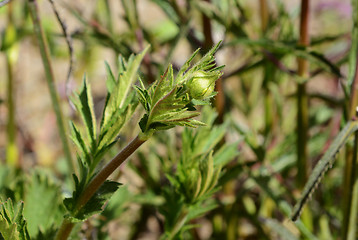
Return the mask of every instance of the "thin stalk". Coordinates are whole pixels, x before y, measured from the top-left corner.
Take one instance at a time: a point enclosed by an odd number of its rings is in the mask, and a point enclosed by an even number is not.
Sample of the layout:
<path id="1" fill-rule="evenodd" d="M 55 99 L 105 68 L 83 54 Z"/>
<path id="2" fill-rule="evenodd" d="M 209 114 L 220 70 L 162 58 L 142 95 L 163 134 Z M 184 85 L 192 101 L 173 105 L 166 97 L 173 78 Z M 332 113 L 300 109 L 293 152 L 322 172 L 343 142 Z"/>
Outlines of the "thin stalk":
<path id="1" fill-rule="evenodd" d="M 16 92 L 14 81 L 13 68 L 18 58 L 18 51 L 15 26 L 13 25 L 12 12 L 12 5 L 13 4 L 9 3 L 8 8 L 8 24 L 6 33 L 9 46 L 8 47 L 5 52 L 6 56 L 7 72 L 7 106 L 8 111 L 7 128 L 7 134 L 6 157 L 6 163 L 10 166 L 19 166 L 19 155 L 18 148 L 16 142 L 16 128 L 15 111 L 16 113 L 15 90 Z"/>
<path id="2" fill-rule="evenodd" d="M 357 176 L 358 176 L 357 172 L 358 168 L 357 164 L 358 164 L 357 160 L 358 146 L 358 132 L 355 132 L 354 139 L 353 156 L 352 161 L 352 165 L 350 169 L 350 181 L 348 195 L 348 203 L 344 216 L 345 217 L 344 221 L 348 220 L 347 224 L 343 226 L 343 239 L 352 240 L 356 240 L 357 221 L 358 199 L 358 180 Z"/>
<path id="3" fill-rule="evenodd" d="M 265 124 L 265 128 L 264 132 L 266 137 L 271 130 L 272 130 L 273 118 L 274 115 L 273 110 L 273 98 L 271 93 L 269 89 L 269 84 L 270 80 L 274 78 L 275 68 L 274 70 L 273 65 L 270 60 L 270 58 L 267 59 L 270 61 L 265 61 L 266 63 L 263 70 L 264 72 L 263 89 L 264 87 L 264 103 L 265 107 L 264 108 Z M 264 37 L 267 29 L 268 23 L 268 19 L 269 13 L 268 9 L 267 0 L 259 0 L 260 9 L 261 31 L 262 36 Z M 265 52 L 265 49 L 263 49 L 264 54 L 267 55 L 269 54 Z"/>
<path id="4" fill-rule="evenodd" d="M 130 156 L 146 141 L 137 136 L 108 163 L 103 168 L 90 182 L 86 187 L 83 192 L 76 206 L 76 212 L 78 212 L 91 198 L 105 181 L 124 161 Z M 65 218 L 62 223 L 58 232 L 56 236 L 56 240 L 64 240 L 68 238 L 74 226 L 74 223 Z"/>
<path id="5" fill-rule="evenodd" d="M 167 237 L 164 239 L 168 240 L 174 239 L 175 237 L 182 228 L 184 225 L 187 219 L 188 215 L 188 210 L 184 205 L 180 211 L 179 217 L 178 217 L 176 222 L 174 226 L 172 228 L 168 236 L 164 236 L 162 237 Z M 163 239 L 165 238 L 161 238 L 161 239 L 165 240 Z"/>
<path id="6" fill-rule="evenodd" d="M 7 136 L 6 157 L 6 161 L 8 165 L 12 166 L 16 166 L 19 164 L 18 161 L 18 149 L 16 143 L 16 133 L 15 110 L 15 98 L 14 94 L 15 92 L 15 88 L 13 74 L 13 63 L 7 53 L 7 59 L 6 57 L 8 73 L 7 90 L 7 95 L 8 93 L 7 100 L 8 115 L 7 124 Z"/>
<path id="7" fill-rule="evenodd" d="M 75 168 L 72 159 L 68 142 L 66 133 L 67 133 L 63 118 L 58 95 L 56 90 L 54 74 L 53 74 L 48 45 L 44 34 L 41 22 L 36 0 L 29 0 L 29 9 L 31 17 L 33 21 L 35 34 L 38 41 L 40 51 L 45 71 L 47 83 L 49 88 L 52 105 L 56 115 L 58 129 L 59 133 L 62 143 L 64 153 L 67 160 L 68 168 L 69 166 L 70 171 L 74 172 Z"/>
<path id="8" fill-rule="evenodd" d="M 355 72 L 351 87 L 350 101 L 349 106 L 350 107 L 349 112 L 349 118 L 351 119 L 355 116 L 356 112 L 356 108 L 358 105 L 358 72 L 357 74 L 358 68 L 358 62 L 357 60 Z M 356 59 L 358 59 L 358 51 L 356 54 Z"/>
<path id="9" fill-rule="evenodd" d="M 106 16 L 106 20 L 107 28 L 111 34 L 112 32 L 113 34 L 112 13 L 111 8 L 109 0 L 105 0 L 105 4 Z"/>
<path id="10" fill-rule="evenodd" d="M 201 49 L 205 52 L 206 52 L 212 47 L 214 43 L 213 41 L 212 32 L 211 19 L 209 18 L 204 14 L 202 14 L 202 24 L 204 36 L 203 49 Z M 205 0 L 203 1 L 210 2 L 210 0 L 209 0 Z"/>
<path id="11" fill-rule="evenodd" d="M 308 161 L 308 150 L 307 146 L 308 140 L 308 99 L 306 91 L 306 83 L 302 83 L 297 85 L 297 151 L 297 162 L 298 172 L 297 179 L 299 187 L 303 187 L 308 177 L 310 169 L 310 165 Z M 309 9 L 309 0 L 302 0 L 301 3 L 300 31 L 300 36 L 299 45 L 304 46 L 308 46 L 309 44 L 308 23 Z M 308 62 L 304 59 L 298 57 L 298 75 L 302 77 L 308 77 L 309 73 L 309 67 Z"/>
<path id="12" fill-rule="evenodd" d="M 268 11 L 267 0 L 259 0 L 260 6 L 260 13 L 261 27 L 263 34 L 266 31 L 268 23 L 268 19 L 269 13 Z"/>
<path id="13" fill-rule="evenodd" d="M 350 235 L 352 230 L 356 231 L 355 224 L 353 227 L 351 220 L 355 223 L 357 222 L 356 215 L 357 211 L 356 206 L 351 205 L 354 203 L 358 205 L 358 203 L 355 203 L 357 196 L 355 195 L 356 193 L 352 194 L 353 191 L 356 191 L 356 168 L 356 164 L 357 152 L 358 148 L 356 144 L 357 140 L 357 136 L 355 135 L 354 145 L 353 149 L 349 147 L 346 148 L 346 155 L 344 180 L 343 185 L 344 193 L 342 203 L 343 203 L 344 211 L 342 229 L 342 239 L 351 239 Z M 356 61 L 355 72 L 351 87 L 350 104 L 350 108 L 349 112 L 350 114 L 350 118 L 354 118 L 353 111 L 358 105 L 358 63 Z M 357 112 L 356 115 L 357 118 Z"/>

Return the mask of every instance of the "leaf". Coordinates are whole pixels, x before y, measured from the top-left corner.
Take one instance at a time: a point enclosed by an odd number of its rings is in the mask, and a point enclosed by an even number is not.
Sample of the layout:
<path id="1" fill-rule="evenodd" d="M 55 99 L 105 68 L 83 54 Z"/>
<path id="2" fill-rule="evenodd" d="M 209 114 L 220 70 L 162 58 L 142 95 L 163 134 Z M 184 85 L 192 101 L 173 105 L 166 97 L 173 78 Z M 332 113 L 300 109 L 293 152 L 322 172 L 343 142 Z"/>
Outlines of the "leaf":
<path id="1" fill-rule="evenodd" d="M 216 202 L 212 199 L 210 199 L 203 204 L 202 202 L 200 202 L 190 207 L 190 210 L 188 214 L 188 221 L 202 216 L 206 213 L 209 212 L 214 209 L 218 206 Z"/>
<path id="2" fill-rule="evenodd" d="M 267 39 L 252 40 L 247 38 L 239 38 L 227 44 L 228 45 L 244 44 L 249 46 L 253 46 L 262 47 L 271 52 L 278 54 L 292 54 L 298 57 L 304 58 L 311 62 L 316 64 L 322 68 L 326 71 L 331 73 L 339 77 L 343 77 L 338 68 L 321 54 L 317 52 L 308 49 L 301 46 L 292 45 L 282 42 L 274 41 Z"/>
<path id="3" fill-rule="evenodd" d="M 116 84 L 117 86 L 117 82 L 116 80 L 108 63 L 109 62 L 105 62 L 106 71 L 107 75 L 107 79 L 106 84 L 108 92 L 109 93 L 111 94 L 115 88 Z"/>
<path id="4" fill-rule="evenodd" d="M 81 159 L 85 160 L 85 163 L 89 165 L 91 164 L 89 156 L 89 151 L 86 144 L 83 139 L 81 134 L 72 121 L 70 124 L 71 134 L 71 138 L 79 150 L 80 152 Z"/>
<path id="5" fill-rule="evenodd" d="M 358 50 L 358 26 L 357 15 L 358 17 L 357 9 L 358 5 L 357 1 L 352 1 L 353 18 L 352 16 L 352 18 L 354 22 L 352 32 L 351 48 L 349 54 L 349 70 L 347 80 L 348 78 L 348 86 L 351 86 L 354 81 L 356 74 L 357 52 Z"/>
<path id="6" fill-rule="evenodd" d="M 276 220 L 274 219 L 264 218 L 259 219 L 270 229 L 270 232 L 274 232 L 278 235 L 275 237 L 277 237 L 282 240 L 298 240 L 299 238 L 297 237 L 290 231 L 279 222 Z"/>
<path id="7" fill-rule="evenodd" d="M 40 229 L 44 232 L 48 232 L 55 225 L 59 225 L 62 219 L 63 213 L 61 206 L 62 198 L 60 194 L 60 190 L 58 186 L 53 183 L 51 183 L 47 176 L 39 172 L 35 172 L 32 176 L 31 182 L 29 184 L 26 190 L 25 198 L 26 204 L 24 208 L 24 216 L 28 222 L 28 230 L 31 237 L 33 238 L 38 235 Z"/>
<path id="8" fill-rule="evenodd" d="M 155 82 L 152 86 L 145 90 L 142 83 L 142 88 L 138 87 L 135 87 L 139 100 L 143 106 L 147 113 L 144 115 L 139 124 L 143 133 L 141 137 L 147 138 L 155 131 L 168 129 L 178 125 L 179 126 L 183 126 L 194 127 L 204 125 L 203 123 L 193 119 L 201 113 L 197 112 L 194 112 L 196 103 L 203 105 L 203 101 L 191 101 L 195 97 L 190 93 L 195 84 L 192 84 L 194 77 L 199 74 L 203 76 L 210 76 L 211 80 L 210 83 L 213 84 L 222 74 L 221 69 L 225 66 L 215 67 L 215 59 L 214 54 L 217 50 L 221 42 L 219 42 L 203 57 L 191 67 L 191 62 L 198 52 L 199 50 L 195 51 L 193 54 L 182 67 L 176 77 L 174 79 L 173 67 L 170 65 L 160 79 Z M 206 96 L 204 100 L 209 104 L 209 100 L 216 94 L 211 94 L 213 95 Z"/>
<path id="9" fill-rule="evenodd" d="M 117 190 L 121 184 L 113 181 L 107 180 L 101 186 L 96 192 L 92 198 L 78 211 L 72 212 L 70 219 L 75 222 L 83 221 L 87 219 L 94 214 L 102 212 L 103 210 L 104 203 L 111 198 L 111 197 Z"/>
<path id="10" fill-rule="evenodd" d="M 12 202 L 10 198 L 6 202 L 0 201 L 0 238 L 7 240 L 30 240 L 29 234 L 27 228 L 27 224 L 23 216 L 24 203 L 21 200 L 15 207 Z"/>
<path id="11" fill-rule="evenodd" d="M 346 125 L 340 132 L 334 140 L 328 149 L 320 160 L 314 168 L 304 188 L 300 199 L 293 208 L 293 212 L 291 217 L 292 221 L 296 221 L 299 217 L 301 213 L 302 209 L 306 203 L 310 198 L 325 172 L 330 168 L 331 168 L 334 162 L 336 154 L 338 153 L 341 148 L 345 145 L 349 138 L 351 134 L 358 130 L 358 121 L 349 121 Z"/>
<path id="12" fill-rule="evenodd" d="M 76 94 L 76 96 L 71 99 L 74 104 L 75 105 L 77 110 L 80 114 L 82 118 L 88 137 L 90 141 L 90 145 L 92 149 L 95 149 L 96 143 L 96 119 L 94 113 L 93 104 L 93 100 L 90 86 L 85 77 L 84 76 L 82 88 L 80 92 L 80 94 Z"/>
<path id="13" fill-rule="evenodd" d="M 149 46 L 139 54 L 135 56 L 131 55 L 127 63 L 120 57 L 120 67 L 117 81 L 113 80 L 113 75 L 111 71 L 109 66 L 107 64 L 107 69 L 108 81 L 112 82 L 109 85 L 113 88 L 107 97 L 107 100 L 104 109 L 101 124 L 101 131 L 104 132 L 111 128 L 111 124 L 109 124 L 113 116 L 118 111 L 122 111 L 126 107 L 125 104 L 127 100 L 129 92 L 132 86 L 138 75 L 137 72 L 139 68 L 141 62 L 144 56 L 148 50 Z M 114 81 L 116 82 L 114 87 L 112 86 Z"/>
<path id="14" fill-rule="evenodd" d="M 160 7 L 167 16 L 174 22 L 178 24 L 179 24 L 180 20 L 179 21 L 179 16 L 177 14 L 175 10 L 170 3 L 166 0 L 151 0 L 156 3 L 156 5 Z"/>
<path id="15" fill-rule="evenodd" d="M 236 144 L 226 145 L 228 144 L 223 145 L 220 149 L 216 151 L 213 157 L 215 166 L 219 165 L 223 166 L 227 164 L 228 162 L 232 160 L 239 154 L 238 147 L 238 143 L 234 143 Z"/>

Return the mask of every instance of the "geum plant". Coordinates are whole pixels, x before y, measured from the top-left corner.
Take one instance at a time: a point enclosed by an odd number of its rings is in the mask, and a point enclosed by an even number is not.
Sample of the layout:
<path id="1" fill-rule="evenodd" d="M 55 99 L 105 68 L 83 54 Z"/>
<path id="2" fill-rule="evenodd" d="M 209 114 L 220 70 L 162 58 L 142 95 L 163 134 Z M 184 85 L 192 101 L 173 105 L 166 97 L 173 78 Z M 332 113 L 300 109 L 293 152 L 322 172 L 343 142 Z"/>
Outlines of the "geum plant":
<path id="1" fill-rule="evenodd" d="M 164 227 L 164 232 L 161 239 L 188 239 L 191 237 L 186 235 L 189 229 L 196 227 L 194 220 L 211 210 L 217 207 L 217 203 L 212 197 L 219 187 L 217 183 L 219 179 L 222 168 L 238 154 L 237 144 L 222 144 L 222 140 L 226 133 L 228 126 L 227 121 L 225 124 L 213 126 L 217 115 L 211 108 L 205 106 L 201 118 L 208 126 L 196 129 L 185 128 L 181 135 L 181 141 L 182 145 L 181 149 L 174 158 L 179 159 L 174 175 L 171 170 L 165 175 L 171 184 L 161 188 L 160 194 L 166 199 L 165 203 L 158 208 L 165 220 Z M 211 150 L 215 148 L 215 153 Z"/>
<path id="2" fill-rule="evenodd" d="M 78 155 L 79 175 L 73 174 L 75 188 L 71 197 L 64 200 L 67 213 L 56 235 L 56 239 L 67 239 L 76 223 L 85 220 L 92 215 L 102 211 L 104 202 L 109 199 L 121 184 L 107 179 L 129 156 L 153 135 L 156 131 L 169 129 L 179 125 L 193 127 L 206 125 L 195 119 L 200 113 L 194 108 L 198 105 L 210 104 L 210 99 L 215 95 L 214 88 L 215 82 L 222 74 L 221 70 L 224 66 L 216 67 L 214 55 L 220 44 L 219 42 L 203 57 L 197 63 L 192 64 L 194 57 L 198 54 L 198 49 L 182 67 L 175 78 L 172 66 L 169 66 L 161 78 L 147 89 L 141 80 L 140 87 L 134 86 L 136 91 L 132 91 L 132 85 L 138 77 L 137 73 L 140 63 L 148 48 L 136 56 L 131 56 L 127 62 L 120 58 L 119 74 L 117 80 L 114 76 L 109 67 L 107 67 L 108 76 L 107 85 L 108 92 L 98 133 L 94 112 L 90 86 L 85 79 L 81 91 L 72 100 L 84 123 L 84 131 L 80 131 L 79 127 L 71 122 L 72 138 L 78 149 Z M 138 103 L 138 98 L 146 112 L 139 123 L 141 131 L 131 142 L 110 161 L 103 168 L 99 169 L 100 161 L 105 153 L 116 143 L 119 132 L 133 113 Z M 209 184 L 205 187 L 208 191 L 213 187 Z"/>

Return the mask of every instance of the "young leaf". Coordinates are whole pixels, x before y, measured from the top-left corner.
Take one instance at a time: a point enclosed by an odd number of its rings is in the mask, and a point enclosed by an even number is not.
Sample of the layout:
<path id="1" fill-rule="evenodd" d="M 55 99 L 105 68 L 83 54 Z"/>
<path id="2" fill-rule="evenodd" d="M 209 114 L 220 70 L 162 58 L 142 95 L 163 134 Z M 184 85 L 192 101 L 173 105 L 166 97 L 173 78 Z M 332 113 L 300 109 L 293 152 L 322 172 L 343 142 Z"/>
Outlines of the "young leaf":
<path id="1" fill-rule="evenodd" d="M 223 66 L 215 68 L 215 60 L 214 55 L 220 43 L 216 45 L 202 58 L 198 62 L 191 66 L 191 62 L 198 52 L 198 49 L 183 66 L 175 78 L 172 66 L 169 66 L 167 70 L 160 79 L 156 82 L 147 90 L 139 87 L 135 87 L 140 101 L 147 113 L 143 117 L 140 122 L 140 126 L 143 133 L 141 137 L 148 138 L 154 131 L 168 129 L 178 125 L 183 126 L 195 127 L 204 124 L 194 119 L 200 113 L 193 111 L 194 107 L 197 102 L 191 101 L 196 99 L 208 102 L 213 95 L 211 93 L 216 80 L 222 75 L 221 70 Z"/>
<path id="2" fill-rule="evenodd" d="M 23 216 L 24 203 L 22 201 L 17 204 L 17 206 L 14 206 L 10 198 L 6 202 L 0 201 L 0 238 L 4 239 L 19 240 L 30 240 L 29 234 L 27 228 L 27 224 Z"/>
<path id="3" fill-rule="evenodd" d="M 81 88 L 80 94 L 76 94 L 76 96 L 71 99 L 74 104 L 75 105 L 77 110 L 80 114 L 85 125 L 85 127 L 88 137 L 90 141 L 90 146 L 93 150 L 94 149 L 96 145 L 96 137 L 97 139 L 96 130 L 96 119 L 94 113 L 93 104 L 93 100 L 90 86 L 86 79 L 86 77 L 84 77 L 82 89 Z"/>
<path id="4" fill-rule="evenodd" d="M 115 82 L 115 86 L 113 88 L 113 75 L 111 71 L 107 70 L 107 74 L 109 74 L 108 79 L 111 83 L 111 91 L 109 91 L 110 94 L 107 99 L 102 118 L 101 127 L 101 131 L 107 131 L 111 126 L 109 123 L 114 113 L 115 112 L 123 108 L 130 89 L 131 89 L 132 85 L 137 78 L 137 72 L 139 68 L 141 62 L 144 56 L 148 50 L 149 46 L 139 54 L 135 56 L 131 55 L 127 63 L 121 58 L 119 71 L 118 78 Z M 108 70 L 110 68 L 107 66 Z"/>

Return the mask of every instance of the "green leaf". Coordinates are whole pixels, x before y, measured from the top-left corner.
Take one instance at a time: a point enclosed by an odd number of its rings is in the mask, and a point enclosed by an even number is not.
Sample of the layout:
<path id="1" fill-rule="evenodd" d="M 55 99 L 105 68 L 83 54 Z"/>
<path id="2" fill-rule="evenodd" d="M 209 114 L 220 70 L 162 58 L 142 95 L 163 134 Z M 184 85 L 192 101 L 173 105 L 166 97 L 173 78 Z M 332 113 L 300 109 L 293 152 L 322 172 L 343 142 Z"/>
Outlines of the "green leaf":
<path id="1" fill-rule="evenodd" d="M 322 177 L 327 170 L 332 167 L 336 155 L 339 151 L 347 142 L 351 134 L 358 130 L 358 121 L 349 121 L 346 125 L 340 132 L 334 140 L 328 149 L 323 156 L 319 161 L 313 170 L 303 190 L 302 195 L 300 199 L 296 204 L 293 209 L 292 217 L 291 217 L 293 221 L 296 221 L 299 217 L 304 206 L 310 198 L 316 188 Z"/>
<path id="2" fill-rule="evenodd" d="M 352 32 L 351 48 L 349 54 L 349 70 L 347 80 L 348 78 L 348 86 L 351 86 L 354 81 L 356 74 L 357 52 L 358 50 L 358 24 L 357 15 L 358 17 L 357 9 L 358 5 L 357 1 L 351 1 L 352 3 L 353 16 L 352 18 L 354 22 Z"/>
<path id="3" fill-rule="evenodd" d="M 85 163 L 89 165 L 91 164 L 91 162 L 89 156 L 90 156 L 88 147 L 87 146 L 83 139 L 81 134 L 72 121 L 70 124 L 71 132 L 71 138 L 79 150 L 80 152 L 81 160 L 85 160 L 84 165 Z"/>
<path id="4" fill-rule="evenodd" d="M 143 106 L 147 113 L 143 117 L 140 122 L 140 126 L 143 133 L 142 137 L 146 138 L 153 133 L 153 131 L 169 129 L 175 126 L 185 126 L 194 127 L 203 125 L 203 123 L 193 119 L 201 113 L 197 112 L 194 112 L 196 103 L 203 104 L 202 100 L 198 102 L 192 101 L 193 97 L 189 95 L 194 84 L 191 84 L 194 77 L 199 73 L 203 76 L 210 76 L 212 85 L 222 74 L 221 69 L 225 66 L 215 67 L 215 61 L 214 54 L 221 43 L 218 43 L 202 58 L 198 62 L 191 66 L 191 62 L 198 52 L 198 50 L 194 52 L 187 62 L 184 64 L 175 78 L 173 72 L 173 67 L 170 65 L 160 79 L 155 82 L 152 86 L 145 90 L 142 83 L 142 88 L 138 87 L 135 87 L 139 100 Z M 214 94 L 213 94 L 205 98 L 207 103 Z"/>
<path id="5" fill-rule="evenodd" d="M 86 220 L 87 219 L 94 214 L 102 212 L 103 210 L 104 203 L 111 198 L 111 197 L 117 190 L 121 184 L 113 181 L 107 180 L 101 186 L 96 192 L 92 198 L 78 211 L 74 212 L 74 214 L 70 216 L 70 219 L 75 222 L 82 221 Z"/>
<path id="6" fill-rule="evenodd" d="M 298 240 L 299 238 L 297 237 L 290 231 L 275 219 L 262 218 L 261 220 L 270 230 L 270 232 L 273 232 L 277 234 L 276 236 L 274 235 L 270 235 L 273 237 L 275 237 L 284 240 Z"/>
<path id="7" fill-rule="evenodd" d="M 7 240 L 30 240 L 26 222 L 23 216 L 24 203 L 21 200 L 15 207 L 12 202 L 10 198 L 6 202 L 0 201 L 0 238 Z"/>
<path id="8" fill-rule="evenodd" d="M 62 198 L 60 194 L 60 188 L 49 180 L 47 176 L 39 172 L 35 172 L 32 176 L 31 182 L 29 184 L 26 190 L 25 198 L 26 204 L 24 208 L 24 216 L 28 222 L 28 229 L 29 233 L 32 238 L 38 235 L 40 229 L 44 232 L 50 231 L 53 225 L 59 225 L 63 217 Z"/>
<path id="9" fill-rule="evenodd" d="M 170 3 L 166 0 L 152 0 L 156 5 L 160 7 L 167 16 L 174 22 L 178 24 L 179 24 L 180 20 L 178 15 L 177 14 L 175 10 Z"/>
<path id="10" fill-rule="evenodd" d="M 105 63 L 106 71 L 107 75 L 107 79 L 106 84 L 108 92 L 109 93 L 111 94 L 115 88 L 116 85 L 118 84 L 116 80 L 108 63 L 106 61 Z"/>
<path id="11" fill-rule="evenodd" d="M 316 64 L 322 68 L 326 71 L 331 73 L 339 77 L 343 77 L 339 69 L 336 65 L 332 63 L 321 54 L 303 47 L 285 43 L 283 42 L 274 41 L 269 39 L 265 39 L 253 40 L 246 38 L 241 38 L 231 42 L 226 45 L 244 44 L 248 46 L 261 47 L 265 48 L 267 50 L 277 54 L 290 54 L 306 59 L 311 62 Z"/>
<path id="12" fill-rule="evenodd" d="M 77 110 L 80 114 L 85 125 L 85 127 L 88 137 L 90 141 L 90 145 L 92 149 L 95 149 L 96 143 L 96 119 L 94 113 L 93 104 L 93 100 L 90 86 L 86 79 L 84 76 L 82 88 L 80 94 L 76 94 L 76 96 L 71 99 L 74 104 L 75 105 Z"/>
<path id="13" fill-rule="evenodd" d="M 213 157 L 214 159 L 214 165 L 219 165 L 223 166 L 227 164 L 228 162 L 232 160 L 239 154 L 238 147 L 238 143 L 234 143 L 236 144 L 227 145 L 223 145 L 220 149 L 216 151 Z"/>
<path id="14" fill-rule="evenodd" d="M 113 124 L 112 120 L 117 111 L 122 111 L 124 114 L 124 110 L 130 102 L 128 102 L 128 97 L 130 90 L 138 75 L 137 72 L 139 68 L 141 62 L 144 56 L 148 50 L 149 46 L 139 54 L 135 56 L 131 55 L 127 63 L 120 57 L 120 67 L 118 76 L 118 80 L 114 80 L 113 74 L 108 65 L 107 66 L 107 71 L 108 79 L 107 79 L 110 83 L 111 90 L 107 98 L 103 113 L 101 124 L 101 132 L 107 132 L 111 128 Z M 112 85 L 115 84 L 115 86 Z"/>

